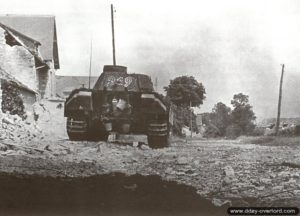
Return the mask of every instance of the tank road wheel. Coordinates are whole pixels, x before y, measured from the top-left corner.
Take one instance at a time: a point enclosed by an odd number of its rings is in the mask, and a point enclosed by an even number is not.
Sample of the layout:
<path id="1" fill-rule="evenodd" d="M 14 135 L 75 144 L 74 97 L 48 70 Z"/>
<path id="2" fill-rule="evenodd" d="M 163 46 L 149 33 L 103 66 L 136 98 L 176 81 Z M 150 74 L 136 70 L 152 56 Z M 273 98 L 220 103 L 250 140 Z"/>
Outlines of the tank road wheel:
<path id="1" fill-rule="evenodd" d="M 147 139 L 148 137 L 148 145 L 152 148 L 163 148 L 168 146 L 169 144 L 169 134 L 168 125 L 166 122 L 160 123 L 155 122 L 151 122 L 148 126 L 148 134 Z"/>
<path id="2" fill-rule="evenodd" d="M 69 117 L 67 119 L 67 133 L 69 137 L 70 140 L 74 141 L 78 141 L 85 140 L 87 139 L 88 131 L 88 124 L 86 120 L 82 119 L 77 119 Z"/>

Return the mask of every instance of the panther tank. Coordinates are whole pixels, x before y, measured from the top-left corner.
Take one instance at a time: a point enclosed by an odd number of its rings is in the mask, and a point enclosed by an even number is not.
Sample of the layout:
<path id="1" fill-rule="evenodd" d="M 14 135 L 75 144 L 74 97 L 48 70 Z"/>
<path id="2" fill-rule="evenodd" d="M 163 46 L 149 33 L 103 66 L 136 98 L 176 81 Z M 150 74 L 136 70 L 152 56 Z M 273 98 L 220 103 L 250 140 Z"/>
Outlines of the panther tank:
<path id="1" fill-rule="evenodd" d="M 153 84 L 149 76 L 142 74 L 133 74 L 127 73 L 127 68 L 123 66 L 113 65 L 105 65 L 102 72 L 93 88 L 81 88 L 73 90 L 65 102 L 65 106 L 64 114 L 67 119 L 67 132 L 70 140 L 98 140 L 107 141 L 109 133 L 126 134 L 143 134 L 147 135 L 149 147 L 156 148 L 164 147 L 168 145 L 170 126 L 172 123 L 172 114 L 158 93 L 154 91 Z"/>

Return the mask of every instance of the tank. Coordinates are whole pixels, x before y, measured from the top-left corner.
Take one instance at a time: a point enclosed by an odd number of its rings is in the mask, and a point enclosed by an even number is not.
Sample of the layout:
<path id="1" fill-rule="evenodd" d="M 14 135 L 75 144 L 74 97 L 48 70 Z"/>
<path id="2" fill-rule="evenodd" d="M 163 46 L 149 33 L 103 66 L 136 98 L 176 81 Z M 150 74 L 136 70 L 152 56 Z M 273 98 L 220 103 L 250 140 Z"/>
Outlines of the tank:
<path id="1" fill-rule="evenodd" d="M 81 88 L 73 90 L 65 102 L 65 106 L 64 114 L 67 119 L 67 132 L 70 140 L 98 140 L 107 141 L 109 134 L 113 132 L 120 134 L 143 134 L 147 135 L 149 147 L 156 148 L 164 147 L 168 146 L 170 126 L 172 123 L 172 113 L 164 102 L 160 98 L 159 94 L 154 91 L 152 82 L 149 76 L 142 74 L 128 74 L 125 66 L 106 65 L 93 88 L 89 89 L 85 88 Z"/>

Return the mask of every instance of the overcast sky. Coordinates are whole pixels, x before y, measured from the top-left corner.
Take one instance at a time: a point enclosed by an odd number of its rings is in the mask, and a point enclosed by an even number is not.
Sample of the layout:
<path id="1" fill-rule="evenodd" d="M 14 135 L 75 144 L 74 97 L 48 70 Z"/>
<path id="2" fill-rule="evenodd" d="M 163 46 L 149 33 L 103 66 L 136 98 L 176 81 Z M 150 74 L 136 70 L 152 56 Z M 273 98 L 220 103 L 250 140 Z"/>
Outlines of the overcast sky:
<path id="1" fill-rule="evenodd" d="M 93 37 L 93 61 L 92 74 L 97 76 L 101 73 L 103 65 L 112 63 L 111 33 L 110 18 L 110 3 L 114 4 L 116 10 L 115 17 L 116 44 L 117 64 L 128 66 L 128 72 L 143 73 L 148 74 L 153 78 L 158 77 L 159 91 L 168 84 L 170 79 L 180 75 L 192 75 L 205 86 L 207 94 L 203 105 L 200 109 L 201 112 L 211 111 L 214 104 L 222 102 L 230 106 L 230 101 L 234 94 L 241 92 L 248 95 L 258 118 L 275 117 L 277 112 L 278 91 L 282 62 L 286 65 L 285 75 L 283 85 L 283 94 L 282 117 L 296 117 L 300 115 L 300 1 L 294 0 L 271 1 L 263 0 L 210 0 L 202 1 L 198 0 L 166 1 L 117 0 L 113 1 L 99 0 L 1 0 L 0 14 L 54 14 L 56 18 L 61 69 L 56 73 L 60 75 L 88 75 L 89 65 L 90 42 Z"/>

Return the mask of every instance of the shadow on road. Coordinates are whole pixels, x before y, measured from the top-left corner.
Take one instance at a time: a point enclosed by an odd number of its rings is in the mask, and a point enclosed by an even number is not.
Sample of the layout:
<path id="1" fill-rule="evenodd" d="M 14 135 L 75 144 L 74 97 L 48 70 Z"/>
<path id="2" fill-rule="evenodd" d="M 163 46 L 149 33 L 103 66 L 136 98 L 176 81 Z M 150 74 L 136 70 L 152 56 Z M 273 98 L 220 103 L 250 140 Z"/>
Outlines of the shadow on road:
<path id="1" fill-rule="evenodd" d="M 123 174 L 116 173 L 98 176 L 81 178 L 58 178 L 34 176 L 24 175 L 20 176 L 1 174 L 0 179 L 0 215 L 24 215 L 28 216 L 41 215 L 49 216 L 70 215 L 74 216 L 81 215 L 87 216 L 92 215 L 183 215 L 224 215 L 225 209 L 216 208 L 211 203 L 198 195 L 193 187 L 182 185 L 178 185 L 177 183 L 164 181 L 158 176 L 144 176 L 138 175 L 126 176 Z"/>

